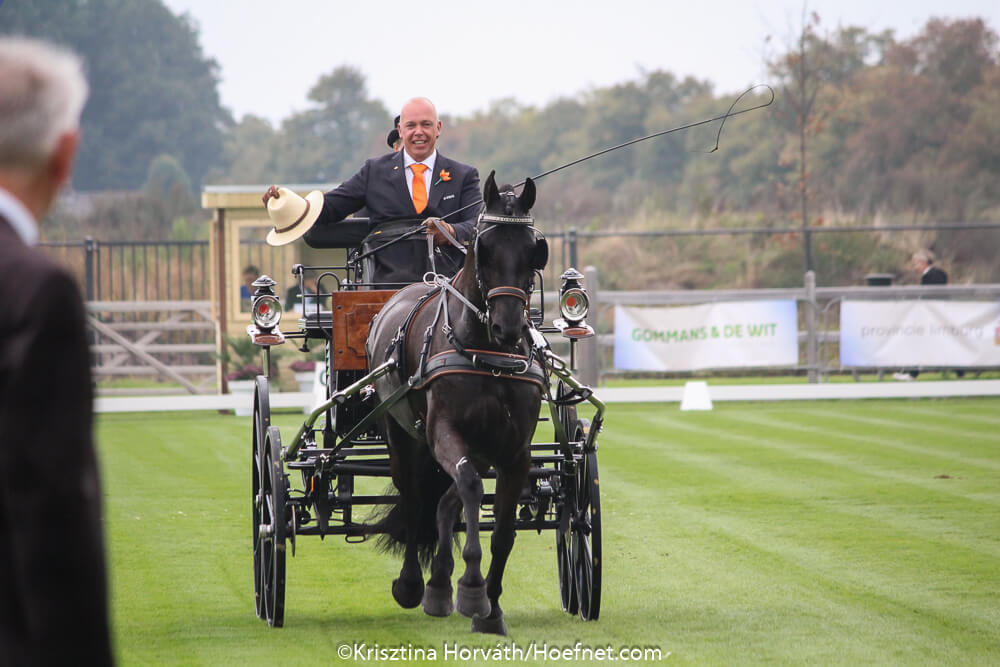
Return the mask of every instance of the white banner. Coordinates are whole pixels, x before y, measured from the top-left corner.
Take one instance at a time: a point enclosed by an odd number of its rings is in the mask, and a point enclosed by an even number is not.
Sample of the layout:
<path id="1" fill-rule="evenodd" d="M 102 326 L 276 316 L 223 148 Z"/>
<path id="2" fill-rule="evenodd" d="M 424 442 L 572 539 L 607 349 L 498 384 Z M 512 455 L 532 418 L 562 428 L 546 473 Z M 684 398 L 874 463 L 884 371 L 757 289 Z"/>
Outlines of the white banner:
<path id="1" fill-rule="evenodd" d="M 965 302 L 934 300 L 911 300 L 907 301 L 845 301 L 841 304 L 840 327 L 840 354 L 842 366 L 880 367 L 897 367 L 940 366 L 951 367 L 1000 365 L 1000 302 Z"/>
<path id="2" fill-rule="evenodd" d="M 730 302 L 678 307 L 615 307 L 614 367 L 621 370 L 678 371 L 720 368 L 794 365 L 798 363 L 797 308 L 794 300 L 776 301 Z"/>

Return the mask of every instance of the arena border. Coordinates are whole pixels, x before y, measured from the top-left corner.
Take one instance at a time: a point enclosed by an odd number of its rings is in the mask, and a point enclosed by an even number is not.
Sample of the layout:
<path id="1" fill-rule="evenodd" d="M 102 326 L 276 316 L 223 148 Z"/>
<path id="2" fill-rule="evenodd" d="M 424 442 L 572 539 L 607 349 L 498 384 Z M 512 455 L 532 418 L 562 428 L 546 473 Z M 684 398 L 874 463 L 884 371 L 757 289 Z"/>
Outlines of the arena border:
<path id="1" fill-rule="evenodd" d="M 708 384 L 709 397 L 713 402 L 740 401 L 852 400 L 869 399 L 976 397 L 1000 396 L 1000 380 L 965 380 L 961 381 L 936 381 L 901 383 L 844 383 L 738 385 Z M 184 411 L 195 410 L 230 410 L 245 406 L 248 399 L 247 395 L 224 395 L 129 397 L 100 397 L 95 402 L 95 413 Z M 601 388 L 597 392 L 603 402 L 610 403 L 680 403 L 683 397 L 684 386 L 673 386 Z M 271 408 L 301 408 L 312 404 L 313 394 L 306 392 L 282 392 L 270 394 Z"/>

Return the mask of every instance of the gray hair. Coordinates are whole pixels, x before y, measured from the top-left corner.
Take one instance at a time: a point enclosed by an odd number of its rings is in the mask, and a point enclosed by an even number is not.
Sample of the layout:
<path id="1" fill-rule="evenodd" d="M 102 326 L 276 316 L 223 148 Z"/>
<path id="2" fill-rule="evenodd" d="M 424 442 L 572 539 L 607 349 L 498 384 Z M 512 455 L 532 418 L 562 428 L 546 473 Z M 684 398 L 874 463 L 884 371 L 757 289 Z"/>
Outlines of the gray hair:
<path id="1" fill-rule="evenodd" d="M 929 265 L 934 263 L 934 254 L 930 250 L 926 249 L 920 249 L 912 254 L 912 259 L 923 262 Z"/>
<path id="2" fill-rule="evenodd" d="M 88 94 L 88 87 L 79 57 L 64 49 L 42 41 L 20 37 L 0 37 L 0 167 L 13 166 L 31 166 L 41 163 L 52 153 L 61 135 L 78 129 L 82 110 Z"/>

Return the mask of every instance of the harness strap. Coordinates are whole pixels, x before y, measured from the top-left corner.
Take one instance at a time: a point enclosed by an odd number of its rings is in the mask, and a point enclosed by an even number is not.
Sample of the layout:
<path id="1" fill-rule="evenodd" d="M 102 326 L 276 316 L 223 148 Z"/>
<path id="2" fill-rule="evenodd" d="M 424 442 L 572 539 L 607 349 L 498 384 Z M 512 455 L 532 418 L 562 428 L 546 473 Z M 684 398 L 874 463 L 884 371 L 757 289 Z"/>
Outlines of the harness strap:
<path id="1" fill-rule="evenodd" d="M 425 274 L 424 279 L 424 283 L 428 285 L 433 285 L 442 289 L 453 295 L 475 314 L 480 321 L 485 324 L 487 320 L 487 315 L 479 309 L 451 284 L 462 274 L 464 266 L 455 276 L 449 279 L 439 274 Z"/>
<path id="2" fill-rule="evenodd" d="M 413 388 L 423 388 L 439 377 L 456 374 L 471 374 L 533 383 L 540 387 L 545 387 L 545 371 L 536 360 L 520 355 L 490 351 L 474 350 L 471 358 L 456 350 L 448 350 L 437 354 L 429 359 L 419 381 Z"/>
<path id="3" fill-rule="evenodd" d="M 440 293 L 440 289 L 435 288 L 422 295 L 413 306 L 387 347 L 385 354 L 385 360 L 388 360 L 398 349 L 397 360 L 397 369 L 401 378 L 405 384 L 406 378 L 406 365 L 405 342 L 409 330 L 417 315 L 434 295 Z"/>
<path id="4" fill-rule="evenodd" d="M 460 250 L 464 254 L 468 253 L 466 247 L 451 234 L 444 225 L 442 218 L 429 218 L 429 219 L 448 241 L 452 245 Z"/>

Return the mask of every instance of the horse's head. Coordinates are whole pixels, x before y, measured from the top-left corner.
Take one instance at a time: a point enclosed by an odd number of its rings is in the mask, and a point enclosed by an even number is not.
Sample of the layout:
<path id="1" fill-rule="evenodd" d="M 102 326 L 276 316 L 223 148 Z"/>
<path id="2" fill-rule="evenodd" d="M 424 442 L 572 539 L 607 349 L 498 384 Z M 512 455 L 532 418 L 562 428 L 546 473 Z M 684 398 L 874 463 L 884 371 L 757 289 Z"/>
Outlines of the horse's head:
<path id="1" fill-rule="evenodd" d="M 548 244 L 533 226 L 530 210 L 535 200 L 535 187 L 531 179 L 526 179 L 521 196 L 516 195 L 512 186 L 507 185 L 497 188 L 492 171 L 485 183 L 483 196 L 484 208 L 477 223 L 474 250 L 475 267 L 478 284 L 487 308 L 487 325 L 490 337 L 502 347 L 511 348 L 519 342 L 527 325 L 530 294 L 533 287 L 535 271 L 545 267 L 548 257 Z"/>

